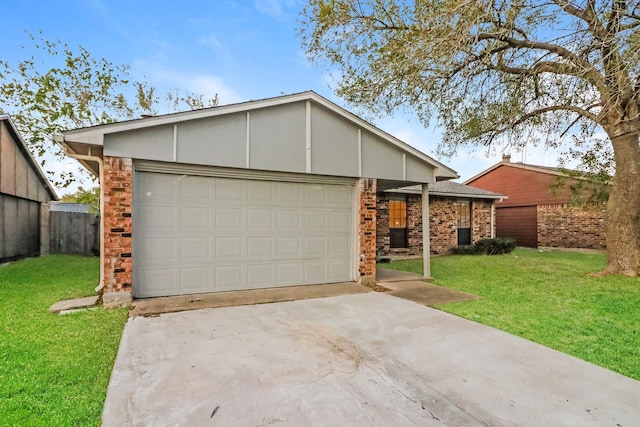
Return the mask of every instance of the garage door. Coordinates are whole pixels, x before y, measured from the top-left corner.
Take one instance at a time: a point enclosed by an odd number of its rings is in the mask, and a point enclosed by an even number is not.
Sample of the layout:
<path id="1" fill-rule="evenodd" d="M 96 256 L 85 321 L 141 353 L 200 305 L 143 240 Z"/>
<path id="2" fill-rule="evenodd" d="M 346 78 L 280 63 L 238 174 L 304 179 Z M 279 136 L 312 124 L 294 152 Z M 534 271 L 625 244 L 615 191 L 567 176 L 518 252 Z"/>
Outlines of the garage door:
<path id="1" fill-rule="evenodd" d="M 537 248 L 537 206 L 530 206 L 528 207 L 512 207 L 496 209 L 496 231 L 497 237 L 504 237 L 513 238 L 518 246 Z"/>
<path id="2" fill-rule="evenodd" d="M 136 297 L 148 297 L 338 282 L 354 280 L 353 253 L 353 185 L 290 182 L 183 175 L 137 171 L 134 192 L 134 293 Z"/>

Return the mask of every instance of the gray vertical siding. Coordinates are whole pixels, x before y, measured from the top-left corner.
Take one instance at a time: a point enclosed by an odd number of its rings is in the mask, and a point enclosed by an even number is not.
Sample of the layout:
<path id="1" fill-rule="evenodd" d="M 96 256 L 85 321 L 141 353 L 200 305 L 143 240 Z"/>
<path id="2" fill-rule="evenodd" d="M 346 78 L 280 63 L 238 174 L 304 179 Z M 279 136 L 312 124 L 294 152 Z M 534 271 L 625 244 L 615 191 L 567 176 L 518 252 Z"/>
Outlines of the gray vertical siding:
<path id="1" fill-rule="evenodd" d="M 40 242 L 39 221 L 40 202 L 23 199 L 4 194 L 0 194 L 0 262 L 31 256 L 37 256 L 39 253 Z"/>
<path id="2" fill-rule="evenodd" d="M 431 183 L 435 181 L 435 166 L 391 141 L 389 137 L 364 124 L 354 121 L 318 102 L 296 101 L 289 103 L 257 108 L 189 120 L 181 116 L 166 116 L 167 120 L 175 117 L 175 122 L 105 133 L 102 140 L 105 155 L 119 157 L 198 165 L 347 177 L 365 177 L 399 181 Z M 154 119 L 141 119 L 140 125 L 152 124 Z M 223 110 L 212 108 L 211 113 Z"/>
<path id="3" fill-rule="evenodd" d="M 50 201 L 54 196 L 44 184 L 41 172 L 22 141 L 5 115 L 0 120 L 0 263 L 25 257 L 39 255 L 40 247 L 40 209 L 41 203 Z"/>

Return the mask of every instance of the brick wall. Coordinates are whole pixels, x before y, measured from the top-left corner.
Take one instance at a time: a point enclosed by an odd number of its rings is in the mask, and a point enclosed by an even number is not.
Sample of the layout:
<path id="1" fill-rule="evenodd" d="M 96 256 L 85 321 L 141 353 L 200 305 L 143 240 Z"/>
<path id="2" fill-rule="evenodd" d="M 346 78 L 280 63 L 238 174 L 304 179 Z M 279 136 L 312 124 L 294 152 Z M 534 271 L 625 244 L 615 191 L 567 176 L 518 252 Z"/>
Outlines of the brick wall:
<path id="1" fill-rule="evenodd" d="M 103 298 L 104 306 L 108 308 L 126 305 L 132 301 L 132 163 L 132 159 L 104 156 L 104 180 L 102 187 L 104 202 L 103 220 L 104 224 L 104 277 L 103 281 L 104 289 Z"/>
<path id="2" fill-rule="evenodd" d="M 407 225 L 408 229 L 407 231 L 409 255 L 418 255 L 422 254 L 423 247 L 422 228 L 422 199 L 421 195 L 408 195 L 407 200 Z"/>
<path id="3" fill-rule="evenodd" d="M 474 243 L 479 240 L 484 239 L 491 238 L 491 208 L 493 201 L 484 199 L 474 199 L 472 202 L 472 224 L 471 222 L 472 230 L 472 242 Z"/>
<path id="4" fill-rule="evenodd" d="M 377 211 L 377 251 L 379 255 L 421 255 L 423 247 L 422 242 L 422 204 L 420 195 L 407 195 L 407 206 L 408 248 L 390 248 L 388 213 L 389 194 L 385 193 L 378 194 Z M 457 198 L 437 196 L 430 196 L 430 252 L 435 255 L 450 253 L 453 248 L 457 246 L 457 219 L 454 207 Z M 491 237 L 491 212 L 492 200 L 474 199 L 472 203 L 472 238 L 474 242 L 481 239 Z"/>
<path id="5" fill-rule="evenodd" d="M 359 272 L 360 276 L 359 281 L 362 283 L 371 283 L 375 281 L 376 258 L 376 179 L 360 179 L 359 186 L 359 247 L 360 251 L 359 256 Z"/>
<path id="6" fill-rule="evenodd" d="M 429 208 L 430 218 L 430 245 L 431 253 L 435 255 L 440 254 L 448 254 L 453 248 L 457 246 L 457 218 L 454 207 L 454 203 L 456 199 L 452 198 L 437 196 L 430 196 L 430 204 Z"/>
<path id="7" fill-rule="evenodd" d="M 538 246 L 545 247 L 579 248 L 606 249 L 606 239 L 604 219 L 606 208 L 606 204 L 598 205 L 570 206 L 563 204 L 556 205 L 541 205 L 537 206 L 538 238 Z"/>
<path id="8" fill-rule="evenodd" d="M 389 213 L 389 197 L 387 193 L 377 193 L 376 232 L 376 249 L 379 254 L 385 255 L 391 253 L 390 244 Z"/>
<path id="9" fill-rule="evenodd" d="M 378 254 L 385 255 L 391 254 L 402 255 L 422 255 L 422 204 L 420 195 L 407 195 L 407 236 L 408 244 L 407 248 L 390 248 L 389 213 L 389 202 L 390 198 L 388 193 L 379 193 L 377 196 L 377 217 L 376 240 L 376 247 Z"/>

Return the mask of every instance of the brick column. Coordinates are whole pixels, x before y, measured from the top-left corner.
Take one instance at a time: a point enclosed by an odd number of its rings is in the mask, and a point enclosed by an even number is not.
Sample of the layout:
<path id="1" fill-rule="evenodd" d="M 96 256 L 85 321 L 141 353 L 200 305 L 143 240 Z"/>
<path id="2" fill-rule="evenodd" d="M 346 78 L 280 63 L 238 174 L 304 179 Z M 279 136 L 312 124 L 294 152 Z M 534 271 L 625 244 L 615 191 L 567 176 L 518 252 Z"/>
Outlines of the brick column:
<path id="1" fill-rule="evenodd" d="M 132 300 L 132 180 L 133 172 L 132 159 L 104 156 L 104 165 L 102 191 L 104 199 L 104 210 L 102 220 L 104 224 L 104 247 L 102 248 L 104 255 L 103 303 L 105 308 L 112 308 L 129 305 Z"/>
<path id="2" fill-rule="evenodd" d="M 362 178 L 359 182 L 359 277 L 359 283 L 375 283 L 376 261 L 376 180 Z"/>

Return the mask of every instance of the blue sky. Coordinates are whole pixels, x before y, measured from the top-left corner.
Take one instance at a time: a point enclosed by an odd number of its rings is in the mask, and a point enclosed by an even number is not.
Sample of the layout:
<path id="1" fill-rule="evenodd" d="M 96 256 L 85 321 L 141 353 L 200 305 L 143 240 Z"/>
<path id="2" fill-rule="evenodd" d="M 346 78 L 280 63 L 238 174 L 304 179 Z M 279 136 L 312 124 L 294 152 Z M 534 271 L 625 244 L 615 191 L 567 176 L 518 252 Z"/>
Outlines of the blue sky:
<path id="1" fill-rule="evenodd" d="M 26 56 L 20 46 L 28 41 L 24 31 L 35 33 L 42 30 L 45 39 L 58 39 L 72 46 L 83 45 L 94 57 L 104 57 L 112 62 L 131 65 L 132 79 L 147 81 L 161 90 L 174 88 L 208 95 L 219 94 L 221 104 L 265 98 L 309 90 L 313 90 L 334 102 L 349 109 L 342 100 L 332 93 L 330 71 L 309 63 L 304 56 L 298 35 L 298 15 L 305 1 L 299 0 L 214 0 L 205 2 L 89 0 L 76 1 L 21 0 L 7 2 L 3 7 L 3 24 L 0 28 L 0 38 L 3 42 L 2 59 L 15 63 Z M 399 115 L 372 120 L 374 124 L 420 150 L 432 156 L 441 133 L 436 126 L 426 129 L 412 115 Z M 437 158 L 457 171 L 463 181 L 499 161 L 502 153 L 497 149 L 491 154 L 480 148 L 474 153 L 460 152 L 455 158 Z M 523 153 L 512 153 L 512 160 L 554 166 L 558 154 L 539 148 Z M 76 162 L 71 160 L 57 166 L 66 169 L 76 168 Z"/>

